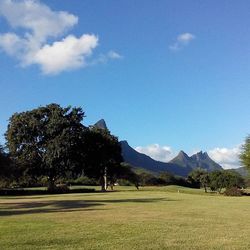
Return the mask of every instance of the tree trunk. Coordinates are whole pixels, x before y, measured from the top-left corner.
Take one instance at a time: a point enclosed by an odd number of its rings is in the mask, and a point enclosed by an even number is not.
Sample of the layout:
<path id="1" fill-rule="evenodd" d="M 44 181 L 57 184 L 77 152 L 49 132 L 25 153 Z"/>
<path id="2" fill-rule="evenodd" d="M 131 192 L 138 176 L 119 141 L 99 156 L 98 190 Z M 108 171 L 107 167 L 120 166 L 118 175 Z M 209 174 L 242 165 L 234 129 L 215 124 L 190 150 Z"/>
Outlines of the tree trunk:
<path id="1" fill-rule="evenodd" d="M 51 192 L 55 191 L 55 181 L 53 177 L 48 177 L 48 191 Z"/>
<path id="2" fill-rule="evenodd" d="M 105 166 L 104 171 L 104 173 L 102 179 L 102 190 L 104 193 L 107 189 L 107 169 Z"/>

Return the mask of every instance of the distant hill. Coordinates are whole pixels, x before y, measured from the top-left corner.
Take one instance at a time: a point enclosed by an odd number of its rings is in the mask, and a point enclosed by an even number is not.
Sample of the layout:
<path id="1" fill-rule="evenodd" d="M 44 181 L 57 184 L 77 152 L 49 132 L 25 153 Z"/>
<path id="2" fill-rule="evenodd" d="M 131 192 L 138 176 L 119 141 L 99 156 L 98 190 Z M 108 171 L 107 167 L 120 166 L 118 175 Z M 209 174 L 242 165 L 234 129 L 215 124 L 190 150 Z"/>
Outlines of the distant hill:
<path id="1" fill-rule="evenodd" d="M 121 141 L 122 155 L 126 163 L 128 163 L 134 167 L 150 171 L 154 173 L 158 173 L 166 171 L 175 175 L 183 176 L 187 176 L 192 170 L 199 167 L 208 170 L 206 171 L 220 170 L 223 168 L 211 159 L 207 153 L 201 151 L 189 157 L 185 152 L 181 151 L 179 153 L 176 157 L 169 162 L 163 162 L 157 161 L 146 155 L 138 152 L 129 145 L 127 141 Z M 92 126 L 109 130 L 104 119 L 101 119 Z"/>
<path id="2" fill-rule="evenodd" d="M 244 167 L 239 167 L 241 168 L 233 169 L 229 169 L 238 173 L 244 177 L 247 177 L 248 175 L 248 170 Z"/>
<path id="3" fill-rule="evenodd" d="M 155 173 L 159 173 L 165 171 L 169 172 L 175 175 L 183 176 L 187 176 L 190 171 L 192 171 L 193 170 L 189 167 L 183 167 L 179 165 L 172 163 L 166 163 L 158 161 L 157 161 L 146 155 L 138 152 L 134 149 L 130 147 L 127 141 L 121 141 L 122 153 L 125 162 L 126 162 L 135 167 L 137 167 L 145 169 L 151 171 Z"/>

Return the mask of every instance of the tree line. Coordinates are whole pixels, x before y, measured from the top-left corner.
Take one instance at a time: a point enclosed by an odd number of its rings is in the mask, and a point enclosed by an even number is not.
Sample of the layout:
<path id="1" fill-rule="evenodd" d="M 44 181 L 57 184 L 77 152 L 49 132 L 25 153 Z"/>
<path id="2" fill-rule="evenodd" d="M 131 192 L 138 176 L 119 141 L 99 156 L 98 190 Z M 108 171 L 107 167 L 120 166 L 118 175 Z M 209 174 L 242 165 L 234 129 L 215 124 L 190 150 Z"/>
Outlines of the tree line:
<path id="1" fill-rule="evenodd" d="M 36 184 L 46 183 L 49 191 L 54 191 L 58 182 L 63 181 L 88 179 L 100 184 L 103 191 L 107 190 L 108 185 L 112 186 L 116 183 L 118 179 L 124 184 L 133 184 L 138 188 L 139 185 L 167 185 L 172 184 L 199 188 L 203 187 L 206 192 L 208 187 L 213 191 L 221 192 L 222 188 L 227 188 L 233 186 L 242 187 L 244 183 L 243 178 L 235 172 L 231 171 L 216 171 L 209 173 L 202 169 L 196 169 L 189 174 L 188 178 L 177 177 L 165 172 L 157 176 L 147 173 L 136 173 L 131 166 L 123 162 L 121 147 L 117 137 L 113 135 L 106 129 L 101 128 L 97 126 L 91 126 L 87 127 L 83 125 L 83 121 L 85 114 L 81 107 L 62 107 L 57 104 L 53 103 L 46 106 L 36 108 L 32 110 L 19 113 L 15 113 L 10 117 L 8 126 L 5 134 L 6 144 L 5 150 L 0 146 L 0 177 L 2 186 L 9 186 L 14 182 L 18 184 L 25 182 L 27 186 Z M 247 137 L 243 149 L 241 156 L 242 163 L 250 170 L 250 137 Z"/>
<path id="2" fill-rule="evenodd" d="M 64 108 L 57 104 L 49 104 L 49 105 L 24 112 L 14 114 L 10 117 L 8 127 L 5 136 L 8 155 L 1 148 L 1 156 L 0 175 L 6 180 L 13 180 L 30 179 L 34 182 L 46 177 L 49 191 L 55 190 L 57 181 L 61 178 L 76 178 L 80 176 L 85 176 L 99 180 L 103 191 L 106 190 L 108 183 L 113 184 L 117 178 L 124 177 L 132 179 L 132 170 L 127 166 L 121 165 L 122 160 L 121 147 L 117 137 L 111 134 L 108 130 L 93 126 L 88 128 L 82 124 L 84 113 L 82 108 L 76 108 L 68 107 Z"/>

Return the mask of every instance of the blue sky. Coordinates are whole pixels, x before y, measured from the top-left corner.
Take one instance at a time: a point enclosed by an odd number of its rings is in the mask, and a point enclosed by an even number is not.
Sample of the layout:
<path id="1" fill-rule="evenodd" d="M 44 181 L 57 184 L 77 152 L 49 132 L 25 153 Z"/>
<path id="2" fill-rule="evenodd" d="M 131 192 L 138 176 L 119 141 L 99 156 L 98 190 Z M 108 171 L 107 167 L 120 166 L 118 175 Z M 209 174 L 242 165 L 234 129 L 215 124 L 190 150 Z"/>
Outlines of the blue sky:
<path id="1" fill-rule="evenodd" d="M 248 111 L 250 104 L 250 17 L 249 12 L 250 4 L 248 0 L 237 1 L 229 0 L 178 1 L 148 0 L 143 1 L 99 0 L 24 1 L 0 0 L 0 102 L 1 106 L 0 119 L 0 142 L 4 143 L 3 135 L 6 130 L 8 119 L 13 113 L 27 110 L 54 102 L 63 105 L 82 106 L 86 114 L 84 125 L 92 124 L 101 118 L 105 119 L 111 131 L 121 139 L 125 139 L 138 150 L 160 160 L 167 160 L 174 156 L 181 149 L 190 154 L 198 150 L 208 151 L 213 158 L 227 168 L 238 166 L 237 156 L 239 152 L 239 146 L 250 131 L 250 118 Z"/>

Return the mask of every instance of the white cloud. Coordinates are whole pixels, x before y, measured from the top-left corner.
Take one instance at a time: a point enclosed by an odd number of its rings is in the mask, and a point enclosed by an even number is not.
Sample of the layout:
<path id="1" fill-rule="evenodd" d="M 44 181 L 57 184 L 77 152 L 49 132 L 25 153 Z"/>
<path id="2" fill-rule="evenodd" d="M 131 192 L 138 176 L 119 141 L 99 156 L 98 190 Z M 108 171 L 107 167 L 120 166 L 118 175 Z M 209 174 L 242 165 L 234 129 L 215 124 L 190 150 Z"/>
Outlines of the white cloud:
<path id="1" fill-rule="evenodd" d="M 195 35 L 194 35 L 190 33 L 183 33 L 179 35 L 178 35 L 175 42 L 171 45 L 169 47 L 170 50 L 172 50 L 176 51 L 181 49 L 186 46 L 193 40 L 196 38 Z"/>
<path id="2" fill-rule="evenodd" d="M 6 18 L 9 24 L 14 28 L 22 28 L 29 31 L 31 34 L 28 34 L 29 37 L 32 34 L 32 39 L 39 39 L 37 40 L 42 41 L 49 37 L 56 37 L 62 34 L 67 30 L 75 25 L 78 21 L 78 17 L 63 11 L 53 11 L 47 6 L 38 1 L 34 0 L 24 0 L 20 1 L 6 0 L 2 0 L 0 3 L 0 15 Z"/>
<path id="3" fill-rule="evenodd" d="M 176 155 L 176 153 L 168 146 L 161 146 L 158 144 L 151 144 L 153 145 L 143 146 L 145 147 L 139 146 L 134 149 L 139 152 L 147 155 L 156 160 L 164 162 L 167 162 L 174 158 Z"/>
<path id="4" fill-rule="evenodd" d="M 56 74 L 62 71 L 74 69 L 87 66 L 86 58 L 92 54 L 92 50 L 97 46 L 98 42 L 98 38 L 93 35 L 89 35 L 85 34 L 78 38 L 72 35 L 68 36 L 61 41 L 57 41 L 50 45 L 46 45 L 36 52 L 32 60 L 32 62 L 39 64 L 41 66 L 43 73 L 48 74 Z"/>
<path id="5" fill-rule="evenodd" d="M 107 53 L 107 57 L 111 59 L 121 59 L 124 57 L 122 56 L 118 53 L 112 50 Z"/>
<path id="6" fill-rule="evenodd" d="M 208 151 L 209 156 L 215 161 L 221 165 L 224 169 L 239 168 L 240 166 L 239 155 L 241 151 L 241 145 L 239 145 L 233 148 L 215 148 L 211 150 Z"/>
<path id="7" fill-rule="evenodd" d="M 110 60 L 118 60 L 123 59 L 123 56 L 116 52 L 112 50 L 110 51 L 109 52 L 105 54 L 101 54 L 90 63 L 90 65 L 103 64 L 107 63 Z"/>
<path id="8" fill-rule="evenodd" d="M 91 65 L 93 64 L 86 59 L 91 55 L 98 44 L 98 36 L 91 34 L 84 34 L 78 38 L 71 34 L 63 38 L 58 39 L 78 23 L 78 17 L 65 11 L 54 11 L 38 0 L 22 0 L 18 1 L 12 0 L 0 0 L 0 16 L 4 17 L 12 28 L 17 32 L 15 33 L 11 32 L 0 34 L 0 49 L 4 51 L 10 56 L 15 57 L 23 67 L 35 64 L 39 66 L 44 74 L 56 74 L 61 72 Z M 118 59 L 122 57 L 119 54 L 111 50 L 105 57 L 105 60 L 112 59 Z"/>
<path id="9" fill-rule="evenodd" d="M 4 34 L 0 34 L 0 48 L 5 51 L 8 55 L 13 56 L 18 56 L 22 50 L 25 46 L 26 42 L 24 39 L 22 39 L 14 33 L 6 33 Z"/>
<path id="10" fill-rule="evenodd" d="M 241 151 L 241 145 L 239 145 L 232 148 L 219 148 L 219 147 L 212 149 L 208 151 L 208 154 L 211 158 L 212 159 L 219 164 L 225 169 L 237 168 L 241 167 L 239 159 L 239 155 Z M 139 146 L 134 149 L 139 152 L 147 155 L 156 160 L 164 162 L 167 162 L 173 159 L 177 154 L 170 146 L 162 146 L 158 144 L 151 144 L 153 145 L 143 146 Z M 193 150 L 191 154 L 188 155 L 192 155 L 196 153 L 201 150 Z"/>

